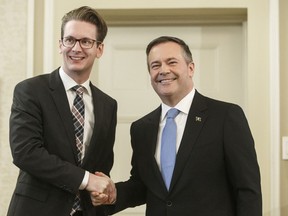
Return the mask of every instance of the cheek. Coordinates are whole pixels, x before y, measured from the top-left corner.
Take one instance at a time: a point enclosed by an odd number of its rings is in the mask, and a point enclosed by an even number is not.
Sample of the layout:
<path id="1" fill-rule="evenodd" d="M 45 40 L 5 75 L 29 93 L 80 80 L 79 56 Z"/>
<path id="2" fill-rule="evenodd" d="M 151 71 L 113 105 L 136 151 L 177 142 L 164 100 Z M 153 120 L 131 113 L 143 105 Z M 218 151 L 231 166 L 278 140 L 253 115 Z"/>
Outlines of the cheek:
<path id="1" fill-rule="evenodd" d="M 151 72 L 151 69 L 149 73 L 151 82 L 155 81 L 156 77 L 157 79 L 158 72 L 152 70 Z"/>
<path id="2" fill-rule="evenodd" d="M 66 48 L 62 46 L 62 47 L 59 48 L 59 53 L 63 55 L 63 56 L 67 54 L 69 50 Z"/>
<path id="3" fill-rule="evenodd" d="M 66 52 L 67 52 L 67 48 L 65 47 L 60 43 L 59 44 L 59 53 L 62 54 Z"/>
<path id="4" fill-rule="evenodd" d="M 151 85 L 155 92 L 157 93 L 159 91 L 158 86 L 155 82 L 151 80 Z"/>
<path id="5" fill-rule="evenodd" d="M 59 54 L 62 54 L 63 53 L 61 44 L 59 47 Z"/>

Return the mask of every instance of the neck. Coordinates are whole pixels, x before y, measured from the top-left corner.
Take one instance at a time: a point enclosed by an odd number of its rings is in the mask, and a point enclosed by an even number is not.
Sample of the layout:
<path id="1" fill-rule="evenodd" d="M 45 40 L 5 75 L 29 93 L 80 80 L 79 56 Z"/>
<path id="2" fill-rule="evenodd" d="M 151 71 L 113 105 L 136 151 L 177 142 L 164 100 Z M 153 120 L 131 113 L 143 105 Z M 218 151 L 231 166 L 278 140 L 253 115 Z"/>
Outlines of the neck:
<path id="1" fill-rule="evenodd" d="M 79 72 L 77 71 L 73 72 L 75 71 L 71 71 L 68 73 L 66 72 L 68 76 L 72 78 L 77 84 L 81 84 L 87 81 L 89 78 L 90 73 L 86 72 L 88 73 Z"/>

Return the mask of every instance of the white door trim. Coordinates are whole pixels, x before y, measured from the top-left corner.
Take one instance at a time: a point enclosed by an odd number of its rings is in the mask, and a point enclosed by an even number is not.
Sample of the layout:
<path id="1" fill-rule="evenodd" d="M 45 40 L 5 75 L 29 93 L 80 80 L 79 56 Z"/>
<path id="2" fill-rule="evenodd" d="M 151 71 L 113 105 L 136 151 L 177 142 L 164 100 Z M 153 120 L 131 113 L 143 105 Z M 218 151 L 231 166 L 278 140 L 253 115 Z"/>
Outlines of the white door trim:
<path id="1" fill-rule="evenodd" d="M 269 23 L 270 27 L 269 32 L 270 37 L 269 46 L 270 47 L 269 58 L 270 64 L 269 68 L 270 78 L 270 120 L 271 146 L 271 200 L 271 216 L 280 216 L 281 211 L 280 200 L 280 145 L 280 82 L 280 65 L 279 58 L 280 60 L 279 51 L 279 0 L 269 0 L 270 6 L 270 12 Z"/>
<path id="2" fill-rule="evenodd" d="M 46 73 L 53 71 L 55 69 L 54 67 L 53 56 L 55 55 L 54 51 L 54 47 L 53 45 L 55 44 L 54 37 L 54 28 L 55 30 L 54 23 L 54 19 L 51 19 L 51 17 L 54 17 L 54 1 L 48 0 L 44 0 L 44 33 L 43 38 L 44 36 L 43 43 L 43 72 Z"/>
<path id="3" fill-rule="evenodd" d="M 33 76 L 34 70 L 34 32 L 35 24 L 34 26 L 35 14 L 35 0 L 28 0 L 27 7 L 27 53 L 26 74 L 26 78 L 29 78 Z"/>

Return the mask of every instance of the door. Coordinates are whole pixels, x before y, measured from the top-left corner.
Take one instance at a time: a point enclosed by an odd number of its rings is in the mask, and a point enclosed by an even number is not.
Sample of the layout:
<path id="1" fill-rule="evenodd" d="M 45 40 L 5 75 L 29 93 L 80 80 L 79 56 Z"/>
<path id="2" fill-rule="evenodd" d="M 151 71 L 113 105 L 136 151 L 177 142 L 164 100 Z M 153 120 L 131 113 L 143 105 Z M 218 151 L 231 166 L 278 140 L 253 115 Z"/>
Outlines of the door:
<path id="1" fill-rule="evenodd" d="M 147 68 L 145 50 L 148 43 L 155 38 L 164 35 L 176 36 L 184 40 L 189 46 L 191 50 L 196 68 L 195 69 L 194 81 L 195 87 L 200 93 L 213 98 L 227 101 L 239 104 L 245 110 L 245 89 L 246 84 L 245 79 L 246 70 L 245 43 L 245 28 L 241 25 L 230 25 L 218 26 L 185 26 L 175 27 L 167 26 L 163 27 L 157 26 L 135 27 L 110 27 L 104 43 L 104 53 L 99 62 L 99 71 L 97 79 L 99 88 L 106 92 L 117 100 L 119 105 L 118 114 L 118 121 L 116 139 L 114 151 L 115 153 L 115 160 L 111 175 L 114 182 L 127 180 L 129 178 L 131 154 L 130 139 L 129 131 L 131 123 L 159 106 L 161 102 L 151 86 L 149 74 Z M 145 215 L 145 206 L 135 208 L 126 210 L 117 214 L 119 216 L 130 216 Z"/>

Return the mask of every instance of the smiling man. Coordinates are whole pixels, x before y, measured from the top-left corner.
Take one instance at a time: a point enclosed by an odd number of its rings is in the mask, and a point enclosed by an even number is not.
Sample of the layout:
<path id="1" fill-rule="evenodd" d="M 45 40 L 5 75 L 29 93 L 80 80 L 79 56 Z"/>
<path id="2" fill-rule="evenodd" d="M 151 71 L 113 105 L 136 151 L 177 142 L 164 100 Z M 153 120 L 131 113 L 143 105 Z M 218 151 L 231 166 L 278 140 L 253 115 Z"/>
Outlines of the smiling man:
<path id="1" fill-rule="evenodd" d="M 255 151 L 253 138 L 243 111 L 238 105 L 219 101 L 201 95 L 193 86 L 194 65 L 191 53 L 185 42 L 178 38 L 164 36 L 155 39 L 147 47 L 146 51 L 148 68 L 153 88 L 162 100 L 162 104 L 153 111 L 131 124 L 131 140 L 133 150 L 131 176 L 128 181 L 116 183 L 117 193 L 117 199 L 110 212 L 114 213 L 129 207 L 146 204 L 146 216 L 262 216 L 262 200 L 259 168 Z M 97 194 L 91 197 L 95 206 L 100 204 Z"/>
<path id="2" fill-rule="evenodd" d="M 189 53 L 186 54 L 183 49 L 179 44 L 171 42 L 167 43 L 161 43 L 151 49 L 147 58 L 148 67 L 150 74 L 151 79 L 151 83 L 155 91 L 159 96 L 164 104 L 174 107 L 178 103 L 189 93 L 193 90 L 193 83 L 192 79 L 194 72 L 194 65 L 191 54 Z"/>
<path id="3" fill-rule="evenodd" d="M 68 12 L 62 19 L 61 36 L 59 43 L 59 48 L 63 58 L 63 65 L 51 73 L 25 80 L 19 83 L 15 88 L 10 120 L 10 144 L 14 163 L 20 170 L 19 175 L 7 215 L 12 216 L 66 216 L 70 215 L 101 216 L 106 215 L 102 206 L 93 207 L 89 193 L 93 191 L 98 193 L 105 200 L 111 202 L 116 199 L 114 194 L 108 197 L 109 191 L 113 191 L 110 180 L 104 174 L 96 175 L 95 171 L 101 171 L 108 176 L 113 164 L 113 148 L 115 136 L 117 107 L 117 102 L 92 84 L 89 79 L 95 59 L 99 59 L 103 53 L 103 42 L 107 32 L 107 27 L 105 22 L 99 14 L 92 8 L 84 6 Z"/>

